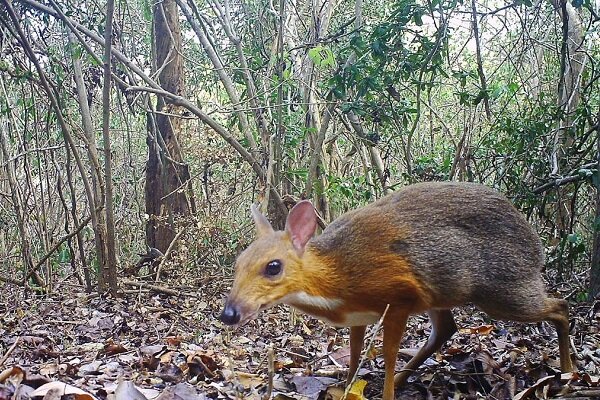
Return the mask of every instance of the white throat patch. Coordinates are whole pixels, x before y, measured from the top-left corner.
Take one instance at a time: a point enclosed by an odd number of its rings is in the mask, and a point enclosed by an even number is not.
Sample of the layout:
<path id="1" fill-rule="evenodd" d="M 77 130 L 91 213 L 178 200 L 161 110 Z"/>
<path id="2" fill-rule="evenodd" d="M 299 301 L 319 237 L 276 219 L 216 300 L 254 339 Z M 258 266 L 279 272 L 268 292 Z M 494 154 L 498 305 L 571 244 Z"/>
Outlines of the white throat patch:
<path id="1" fill-rule="evenodd" d="M 279 302 L 287 304 L 300 309 L 303 307 L 312 307 L 323 310 L 334 311 L 345 303 L 340 299 L 334 298 L 328 298 L 320 296 L 314 296 L 302 291 L 289 294 L 283 297 Z M 355 326 L 360 326 L 372 324 L 379 320 L 381 314 L 370 311 L 364 311 L 362 312 L 348 312 L 343 315 L 343 320 L 337 322 L 331 321 L 323 316 L 313 315 L 317 318 L 331 325 L 340 327 Z"/>
<path id="2" fill-rule="evenodd" d="M 343 301 L 339 299 L 333 299 L 327 298 L 320 296 L 312 296 L 307 293 L 302 291 L 303 292 L 295 292 L 287 295 L 283 297 L 280 301 L 283 303 L 291 305 L 300 307 L 305 306 L 313 307 L 326 310 L 333 310 L 337 308 L 343 304 Z"/>

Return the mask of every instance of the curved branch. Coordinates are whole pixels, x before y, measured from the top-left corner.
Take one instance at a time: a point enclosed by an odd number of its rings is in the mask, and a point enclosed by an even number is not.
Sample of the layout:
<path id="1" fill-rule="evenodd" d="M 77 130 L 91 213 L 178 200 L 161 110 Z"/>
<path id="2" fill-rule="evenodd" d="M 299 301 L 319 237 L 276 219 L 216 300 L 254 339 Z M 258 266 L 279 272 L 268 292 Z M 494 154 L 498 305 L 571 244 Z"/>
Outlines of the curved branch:
<path id="1" fill-rule="evenodd" d="M 162 95 L 171 99 L 175 105 L 182 106 L 194 114 L 203 122 L 209 126 L 237 151 L 244 160 L 249 163 L 253 170 L 263 182 L 266 177 L 266 173 L 255 158 L 234 136 L 229 133 L 225 127 L 220 124 L 187 99 L 164 90 L 160 85 L 147 75 L 121 52 L 113 47 L 111 53 L 115 58 L 141 78 L 149 87 L 129 86 L 127 90 L 149 92 Z M 64 19 L 70 21 L 70 25 L 97 43 L 104 47 L 105 43 L 104 39 L 95 32 L 65 16 Z M 62 16 L 54 10 L 34 0 L 16 0 L 19 2 L 27 5 L 63 21 Z M 271 192 L 281 210 L 287 212 L 287 208 L 284 204 L 275 188 L 271 187 Z"/>

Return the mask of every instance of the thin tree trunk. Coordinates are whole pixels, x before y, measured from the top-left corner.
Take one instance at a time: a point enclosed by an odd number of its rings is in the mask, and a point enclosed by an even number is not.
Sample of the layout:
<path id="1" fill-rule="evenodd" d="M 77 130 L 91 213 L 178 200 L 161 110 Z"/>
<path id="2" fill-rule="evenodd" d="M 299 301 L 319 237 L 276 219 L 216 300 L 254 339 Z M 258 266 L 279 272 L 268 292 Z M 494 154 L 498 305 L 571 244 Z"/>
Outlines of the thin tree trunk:
<path id="1" fill-rule="evenodd" d="M 175 236 L 175 217 L 189 214 L 193 208 L 193 199 L 188 199 L 185 191 L 179 189 L 190 186 L 190 178 L 189 167 L 184 163 L 179 141 L 182 119 L 170 115 L 180 115 L 183 110 L 168 97 L 158 95 L 157 108 L 158 113 L 153 116 L 156 124 L 156 134 L 152 134 L 153 129 L 150 124 L 147 140 L 149 153 L 146 171 L 145 195 L 146 199 L 146 212 L 149 216 L 146 229 L 146 237 L 148 246 L 156 248 L 162 252 L 166 251 Z M 155 65 L 160 85 L 168 92 L 181 96 L 184 91 L 182 45 L 182 40 L 178 9 L 175 0 L 165 0 L 154 4 L 153 15 Z"/>
<path id="2" fill-rule="evenodd" d="M 563 111 L 554 138 L 554 144 L 551 159 L 552 175 L 558 175 L 560 171 L 560 162 L 566 150 L 574 141 L 569 133 L 577 107 L 579 103 L 581 78 L 586 57 L 585 52 L 582 48 L 584 38 L 582 22 L 575 8 L 565 0 L 556 0 L 555 4 L 562 21 L 562 35 L 560 57 L 560 67 L 557 104 Z"/>
<path id="3" fill-rule="evenodd" d="M 45 74 L 34 52 L 29 44 L 25 35 L 19 23 L 19 20 L 11 4 L 6 2 L 6 9 L 13 24 L 16 34 L 24 49 L 27 56 L 34 65 L 39 77 L 40 82 L 48 97 L 52 109 L 56 115 L 57 121 L 60 127 L 66 144 L 70 146 L 72 152 L 84 186 L 90 209 L 93 209 L 94 201 L 92 190 L 86 175 L 86 171 L 78 151 L 77 147 L 70 130 L 65 120 L 54 91 L 47 79 Z M 25 280 L 32 276 L 36 276 L 37 272 L 37 266 L 34 266 L 34 269 L 26 272 Z M 94 214 L 91 213 L 92 219 Z"/>
<path id="4" fill-rule="evenodd" d="M 269 161 L 272 174 L 271 172 L 270 180 L 266 182 L 267 187 L 271 186 L 276 188 L 280 188 L 283 172 L 283 140 L 286 128 L 283 123 L 283 73 L 285 61 L 284 56 L 284 40 L 283 40 L 285 15 L 286 11 L 285 4 L 286 0 L 279 0 L 279 21 L 277 41 L 278 58 L 277 71 L 278 80 L 276 112 L 276 131 L 273 140 L 269 141 L 270 147 L 269 151 L 270 157 Z M 278 206 L 269 195 L 268 208 L 269 213 L 274 228 L 279 230 L 284 228 L 287 215 Z"/>
<path id="5" fill-rule="evenodd" d="M 90 210 L 90 215 L 92 218 L 92 225 L 94 233 L 94 242 L 99 269 L 104 271 L 104 266 L 107 261 L 108 257 L 106 253 L 106 224 L 105 215 L 102 211 L 104 207 L 104 195 L 105 190 L 93 124 L 87 96 L 87 91 L 83 75 L 80 58 L 75 51 L 72 53 L 74 78 L 82 122 L 88 157 L 92 165 L 90 171 L 91 171 L 92 195 Z M 68 174 L 69 184 L 73 192 L 72 178 L 69 170 Z M 72 33 L 69 33 L 69 41 L 72 45 L 75 43 Z M 84 273 L 91 282 L 89 271 L 84 271 Z M 70 160 L 70 153 L 67 146 L 67 156 Z M 103 278 L 98 276 L 99 282 Z M 102 287 L 105 286 L 103 281 Z"/>
<path id="6" fill-rule="evenodd" d="M 595 216 L 593 224 L 593 243 L 591 264 L 590 273 L 590 285 L 588 293 L 589 300 L 593 300 L 600 295 L 600 113 L 599 111 L 596 120 L 596 133 L 597 154 L 596 156 L 598 164 L 596 166 L 595 188 L 596 194 L 596 203 Z"/>
<path id="7" fill-rule="evenodd" d="M 312 198 L 315 183 L 319 180 L 319 166 L 322 162 L 321 158 L 323 144 L 325 140 L 327 130 L 329 126 L 332 115 L 335 110 L 335 103 L 325 108 L 321 122 L 320 128 L 314 144 L 313 154 L 312 154 L 310 159 L 308 179 L 307 180 L 305 189 L 307 198 Z"/>
<path id="8" fill-rule="evenodd" d="M 479 28 L 477 19 L 476 0 L 471 0 L 472 10 L 472 21 L 473 31 L 476 47 L 476 53 L 477 69 L 480 82 L 481 89 L 486 116 L 489 122 L 492 117 L 490 109 L 489 101 L 489 97 L 487 91 L 487 84 L 486 79 L 483 68 L 481 52 L 481 47 L 479 33 Z"/>
<path id="9" fill-rule="evenodd" d="M 66 197 L 63 191 L 64 184 L 61 169 L 53 156 L 52 161 L 56 169 L 56 181 L 57 193 L 63 208 L 64 218 L 64 226 L 65 234 L 69 234 L 70 223 L 69 214 L 73 217 L 77 216 L 70 212 Z M 83 278 L 79 273 L 77 266 L 77 256 L 71 239 L 67 239 L 67 243 L 70 255 L 70 262 L 73 274 L 81 285 L 85 284 Z M 79 232 L 75 235 L 80 243 L 81 236 Z M 70 166 L 67 162 L 66 169 L 70 169 Z M 74 225 L 77 225 L 77 219 L 74 219 Z M 83 256 L 82 252 L 79 253 Z M 66 145 L 64 149 L 67 149 Z"/>
<path id="10" fill-rule="evenodd" d="M 562 20 L 562 30 L 560 60 L 560 71 L 557 95 L 557 105 L 562 110 L 556 129 L 551 157 L 552 176 L 560 175 L 564 158 L 574 141 L 573 128 L 573 121 L 579 102 L 581 77 L 586 57 L 582 47 L 584 38 L 581 20 L 575 8 L 566 0 L 556 0 L 555 5 Z M 555 236 L 571 249 L 572 243 L 566 241 L 566 236 L 570 231 L 570 220 L 576 216 L 569 214 L 569 205 L 574 194 L 570 187 L 558 187 L 555 205 L 556 215 L 555 219 L 556 227 Z M 563 275 L 564 269 L 569 266 L 563 263 L 563 251 L 560 251 L 557 264 L 559 276 Z"/>
<path id="11" fill-rule="evenodd" d="M 7 176 L 10 189 L 12 203 L 17 222 L 17 226 L 19 233 L 21 252 L 21 257 L 23 264 L 23 268 L 24 274 L 33 270 L 33 262 L 28 237 L 25 226 L 22 203 L 19 193 L 20 193 L 15 176 L 15 171 L 10 158 L 7 147 L 6 142 L 7 133 L 9 130 L 5 125 L 2 129 L 3 133 L 0 136 L 0 150 L 5 161 L 6 175 Z M 34 274 L 37 285 L 42 286 L 44 283 L 38 274 Z"/>
<path id="12" fill-rule="evenodd" d="M 102 99 L 103 107 L 103 121 L 104 165 L 105 197 L 104 201 L 106 217 L 106 242 L 107 258 L 103 269 L 99 275 L 103 277 L 99 282 L 106 283 L 106 288 L 99 284 L 99 290 L 103 292 L 108 288 L 113 296 L 117 296 L 117 261 L 116 256 L 117 252 L 115 236 L 115 229 L 113 201 L 112 163 L 110 129 L 110 100 L 111 78 L 111 67 L 112 25 L 114 10 L 114 0 L 107 0 L 107 6 L 105 32 L 105 42 L 103 66 L 104 72 Z"/>
<path id="13" fill-rule="evenodd" d="M 358 117 L 353 112 L 349 112 L 347 115 L 350 125 L 361 139 L 361 142 L 364 143 L 368 147 L 372 165 L 374 168 L 381 186 L 383 194 L 387 194 L 391 192 L 390 188 L 387 181 L 387 176 L 384 164 L 378 149 L 374 144 L 367 144 L 365 143 L 366 135 Z"/>
<path id="14" fill-rule="evenodd" d="M 66 168 L 67 182 L 69 187 L 71 203 L 71 212 L 74 226 L 78 226 L 80 223 L 77 213 L 77 203 L 75 187 L 74 187 L 71 169 L 71 153 L 68 145 L 65 145 L 65 151 L 67 155 Z M 81 261 L 86 290 L 89 294 L 92 290 L 92 283 L 89 265 L 86 256 L 82 235 L 78 230 L 76 237 L 78 250 Z M 95 213 L 95 210 L 89 210 Z"/>
<path id="15" fill-rule="evenodd" d="M 232 79 L 227 73 L 225 67 L 222 63 L 219 55 L 209 39 L 206 32 L 200 24 L 199 20 L 195 19 L 191 9 L 181 0 L 176 0 L 184 15 L 194 31 L 212 64 L 227 93 L 240 123 L 241 129 L 245 137 L 248 142 L 251 153 L 256 157 L 258 153 L 257 145 L 252 134 L 247 117 L 243 109 L 243 105 L 241 102 L 240 96 L 236 89 Z"/>
<path id="16" fill-rule="evenodd" d="M 257 88 L 245 55 L 243 49 L 241 39 L 237 34 L 233 25 L 230 19 L 229 1 L 225 1 L 224 8 L 219 8 L 223 21 L 223 26 L 227 35 L 236 48 L 241 69 L 245 80 L 248 93 L 247 97 L 251 107 L 253 109 L 257 127 L 260 134 L 263 148 L 267 148 L 270 137 L 269 126 L 264 114 L 265 110 L 264 107 L 260 107 Z M 211 3 L 218 8 L 219 5 L 218 0 Z"/>

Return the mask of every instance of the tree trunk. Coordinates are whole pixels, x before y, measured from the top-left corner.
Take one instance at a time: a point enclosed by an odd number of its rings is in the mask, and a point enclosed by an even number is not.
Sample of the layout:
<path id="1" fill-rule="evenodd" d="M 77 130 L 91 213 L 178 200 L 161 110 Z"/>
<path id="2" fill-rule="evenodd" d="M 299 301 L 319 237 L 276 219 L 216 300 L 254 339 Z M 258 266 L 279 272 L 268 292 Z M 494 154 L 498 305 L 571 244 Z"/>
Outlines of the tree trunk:
<path id="1" fill-rule="evenodd" d="M 145 195 L 146 199 L 146 212 L 149 217 L 146 229 L 147 244 L 165 253 L 176 233 L 174 225 L 176 216 L 191 214 L 194 208 L 193 199 L 188 200 L 187 193 L 190 183 L 189 166 L 184 163 L 179 142 L 182 119 L 177 117 L 182 114 L 182 107 L 172 104 L 169 99 L 159 95 L 157 100 L 156 113 L 149 116 L 147 143 L 149 151 L 146 173 Z M 178 10 L 175 0 L 166 0 L 155 4 L 153 11 L 154 25 L 155 71 L 160 71 L 158 77 L 159 83 L 167 92 L 182 96 L 184 91 L 183 70 L 182 41 Z"/>
<path id="2" fill-rule="evenodd" d="M 568 155 L 568 149 L 574 144 L 574 132 L 573 123 L 575 114 L 580 98 L 581 77 L 586 58 L 582 44 L 584 39 L 582 23 L 576 9 L 566 0 L 557 0 L 555 4 L 562 21 L 562 36 L 560 56 L 560 73 L 557 94 L 557 105 L 562 111 L 554 138 L 553 149 L 551 157 L 552 177 L 559 176 L 564 168 L 565 156 Z M 573 245 L 565 239 L 572 225 L 571 221 L 575 216 L 569 213 L 569 206 L 574 195 L 571 187 L 558 187 L 557 192 L 557 200 L 555 204 L 556 214 L 556 238 L 562 241 L 557 264 L 559 276 L 563 275 L 565 268 L 573 265 L 565 265 L 563 254 L 567 245 L 567 255 Z"/>
<path id="3" fill-rule="evenodd" d="M 101 170 L 93 122 L 87 96 L 88 94 L 83 75 L 80 57 L 76 52 L 72 50 L 72 56 L 74 79 L 76 87 L 79 110 L 82 120 L 82 124 L 85 140 L 85 145 L 90 162 L 92 166 L 90 169 L 91 181 L 91 189 L 88 200 L 90 204 L 90 213 L 94 235 L 94 241 L 98 268 L 103 269 L 107 259 L 106 248 L 106 230 L 105 215 L 102 211 L 104 207 L 104 183 Z M 72 193 L 72 197 L 76 195 L 69 166 L 67 169 L 67 176 L 70 187 Z M 91 280 L 90 273 L 87 269 L 87 262 L 83 262 L 86 279 L 89 291 L 91 288 Z M 68 40 L 74 50 L 76 41 L 74 36 L 71 32 Z M 76 212 L 74 200 L 72 200 L 73 204 L 72 208 L 74 215 L 74 221 L 76 221 Z M 68 161 L 70 157 L 71 152 L 69 147 L 65 145 Z M 69 160 L 67 165 L 72 164 Z"/>
<path id="4" fill-rule="evenodd" d="M 103 67 L 104 71 L 102 100 L 103 104 L 103 121 L 104 165 L 105 197 L 104 202 L 105 207 L 106 237 L 106 261 L 99 273 L 99 291 L 103 292 L 108 288 L 113 296 L 117 296 L 117 253 L 113 203 L 113 196 L 112 161 L 111 153 L 110 126 L 110 100 L 111 76 L 111 51 L 112 25 L 114 9 L 114 0 L 108 0 L 107 5 L 107 12 L 105 34 L 105 43 Z"/>
<path id="5" fill-rule="evenodd" d="M 486 78 L 484 73 L 481 52 L 481 47 L 479 33 L 479 28 L 477 18 L 476 0 L 471 0 L 472 12 L 472 21 L 473 33 L 475 41 L 476 47 L 476 53 L 477 69 L 480 82 L 480 92 L 479 96 L 483 96 L 482 99 L 484 104 L 484 108 L 486 113 L 486 116 L 490 121 L 492 116 L 489 104 L 489 97 L 487 91 L 487 85 Z"/>
<path id="6" fill-rule="evenodd" d="M 597 135 L 596 139 L 597 147 L 597 153 L 596 158 L 598 163 L 596 169 L 595 183 L 596 193 L 596 205 L 595 216 L 593 224 L 593 248 L 590 272 L 590 285 L 588 293 L 589 300 L 595 299 L 600 293 L 600 113 L 599 111 L 596 123 L 596 127 Z"/>

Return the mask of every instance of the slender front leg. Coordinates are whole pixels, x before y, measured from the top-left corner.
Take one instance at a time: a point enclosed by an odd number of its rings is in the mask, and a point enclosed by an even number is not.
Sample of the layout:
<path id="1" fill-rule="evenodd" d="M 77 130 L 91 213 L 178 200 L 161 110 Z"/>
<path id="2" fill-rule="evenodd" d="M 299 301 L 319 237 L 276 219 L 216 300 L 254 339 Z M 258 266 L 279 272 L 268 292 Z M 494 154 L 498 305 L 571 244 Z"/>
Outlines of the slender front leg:
<path id="1" fill-rule="evenodd" d="M 400 373 L 396 375 L 395 380 L 396 387 L 403 385 L 414 371 L 430 356 L 442 346 L 457 330 L 454 319 L 450 310 L 430 310 L 428 312 L 432 326 L 430 335 L 426 343 L 419 351 L 406 365 Z"/>
<path id="2" fill-rule="evenodd" d="M 405 330 L 408 317 L 408 314 L 399 312 L 400 313 L 391 313 L 388 311 L 383 323 L 384 334 L 383 337 L 383 351 L 385 366 L 385 375 L 383 396 L 383 400 L 394 400 L 394 382 L 395 366 L 400 343 L 402 337 Z"/>
<path id="3" fill-rule="evenodd" d="M 351 326 L 350 329 L 350 366 L 346 383 L 347 386 L 351 381 L 355 373 L 358 368 L 358 364 L 360 359 L 360 355 L 362 350 L 366 326 Z"/>

